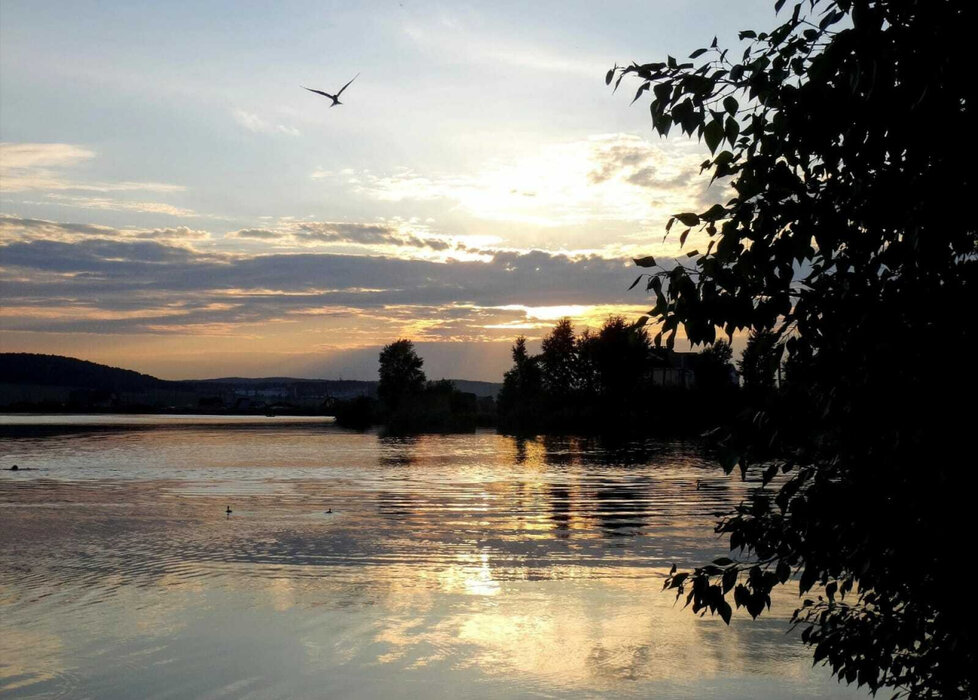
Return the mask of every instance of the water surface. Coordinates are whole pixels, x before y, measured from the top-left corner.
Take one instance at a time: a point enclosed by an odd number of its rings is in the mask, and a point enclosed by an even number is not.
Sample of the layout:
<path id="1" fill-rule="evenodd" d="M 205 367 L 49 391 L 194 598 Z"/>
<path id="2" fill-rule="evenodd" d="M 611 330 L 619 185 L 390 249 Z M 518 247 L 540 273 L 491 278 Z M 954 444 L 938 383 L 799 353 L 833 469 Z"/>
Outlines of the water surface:
<path id="1" fill-rule="evenodd" d="M 342 430 L 319 419 L 137 416 L 0 416 L 0 468 L 19 464 L 20 472 L 0 471 L 0 693 L 14 697 L 609 697 L 867 697 L 834 681 L 823 668 L 812 669 L 809 652 L 784 631 L 796 597 L 786 589 L 769 615 L 755 622 L 736 615 L 730 628 L 717 619 L 695 617 L 659 589 L 670 564 L 699 564 L 724 552 L 711 530 L 711 513 L 729 508 L 746 486 L 719 473 L 693 444 L 642 441 L 617 444 L 573 438 L 518 440 L 489 433 L 392 439 Z"/>

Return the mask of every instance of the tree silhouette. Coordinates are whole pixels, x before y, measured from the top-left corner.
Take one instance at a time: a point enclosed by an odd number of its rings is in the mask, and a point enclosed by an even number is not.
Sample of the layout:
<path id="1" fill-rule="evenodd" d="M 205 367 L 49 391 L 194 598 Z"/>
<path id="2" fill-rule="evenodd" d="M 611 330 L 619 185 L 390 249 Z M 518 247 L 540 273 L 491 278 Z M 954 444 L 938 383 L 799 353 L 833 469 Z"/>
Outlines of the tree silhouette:
<path id="1" fill-rule="evenodd" d="M 745 387 L 752 390 L 769 391 L 776 386 L 776 378 L 779 366 L 781 353 L 783 349 L 778 343 L 778 336 L 775 332 L 768 330 L 752 330 L 748 337 L 748 341 L 739 363 L 739 368 Z"/>
<path id="2" fill-rule="evenodd" d="M 595 396 L 599 391 L 599 381 L 597 359 L 597 353 L 598 337 L 589 328 L 585 328 L 577 337 L 576 341 L 575 356 L 577 361 L 576 366 L 576 378 L 578 389 L 583 396 Z"/>
<path id="3" fill-rule="evenodd" d="M 504 381 L 498 397 L 497 409 L 501 425 L 512 432 L 521 433 L 534 432 L 543 417 L 542 394 L 542 382 L 538 359 L 530 356 L 526 348 L 526 337 L 519 336 L 512 347 L 513 367 L 504 374 Z"/>
<path id="4" fill-rule="evenodd" d="M 628 402 L 645 388 L 650 368 L 650 340 L 645 329 L 628 322 L 621 316 L 611 316 L 603 325 L 597 334 L 594 349 L 594 357 L 599 383 L 599 391 L 601 395 L 612 402 Z"/>
<path id="5" fill-rule="evenodd" d="M 666 60 L 609 71 L 608 81 L 639 77 L 635 100 L 649 96 L 652 127 L 663 136 L 673 128 L 702 139 L 711 153 L 702 168 L 731 189 L 730 200 L 699 212 L 679 212 L 667 223 L 709 240 L 704 252 L 690 252 L 691 263 L 658 265 L 650 256 L 635 261 L 649 270 L 646 287 L 657 297 L 650 315 L 670 347 L 680 326 L 692 343 L 712 343 L 719 333 L 770 332 L 788 353 L 789 382 L 759 401 L 748 420 L 735 424 L 722 440 L 724 467 L 760 481 L 748 500 L 719 522 L 716 530 L 729 536 L 733 556 L 666 580 L 698 612 L 718 613 L 729 622 L 732 603 L 756 617 L 770 603 L 771 588 L 796 577 L 805 600 L 794 616 L 804 639 L 839 677 L 871 688 L 895 687 L 914 697 L 972 697 L 976 654 L 976 610 L 962 576 L 959 534 L 973 531 L 970 500 L 974 485 L 966 437 L 973 429 L 976 385 L 974 362 L 978 236 L 969 205 L 975 191 L 976 93 L 971 38 L 978 7 L 972 0 L 812 0 L 791 5 L 788 17 L 770 32 L 741 31 L 743 54 L 713 44 L 692 52 L 689 61 Z M 934 371 L 936 355 L 953 378 Z"/>
<path id="6" fill-rule="evenodd" d="M 570 319 L 562 318 L 555 326 L 549 335 L 543 339 L 539 359 L 542 376 L 543 389 L 552 397 L 559 399 L 568 397 L 577 387 L 577 352 L 575 335 Z"/>
<path id="7" fill-rule="evenodd" d="M 564 431 L 581 432 L 628 432 L 648 425 L 648 404 L 641 395 L 651 387 L 652 352 L 650 340 L 645 330 L 630 323 L 620 316 L 611 316 L 596 333 L 586 329 L 577 337 L 569 319 L 561 319 L 542 341 L 542 352 L 535 356 L 528 355 L 525 337 L 518 337 L 513 347 L 514 365 L 505 375 L 498 402 L 499 416 L 503 429 L 516 432 Z"/>
<path id="8" fill-rule="evenodd" d="M 719 340 L 701 350 L 697 358 L 696 369 L 696 383 L 699 388 L 708 391 L 728 389 L 734 386 L 735 377 L 731 362 L 733 354 L 731 346 L 727 341 Z"/>
<path id="9" fill-rule="evenodd" d="M 542 387 L 541 375 L 538 360 L 527 353 L 525 336 L 519 336 L 512 347 L 513 367 L 504 374 L 504 381 L 499 397 L 499 407 L 501 413 L 518 412 L 528 417 L 533 415 L 537 409 Z"/>
<path id="10" fill-rule="evenodd" d="M 426 378 L 422 369 L 423 361 L 415 352 L 413 343 L 406 339 L 399 339 L 383 348 L 379 357 L 379 376 L 378 395 L 390 412 L 396 410 L 406 397 L 417 395 L 424 389 Z"/>

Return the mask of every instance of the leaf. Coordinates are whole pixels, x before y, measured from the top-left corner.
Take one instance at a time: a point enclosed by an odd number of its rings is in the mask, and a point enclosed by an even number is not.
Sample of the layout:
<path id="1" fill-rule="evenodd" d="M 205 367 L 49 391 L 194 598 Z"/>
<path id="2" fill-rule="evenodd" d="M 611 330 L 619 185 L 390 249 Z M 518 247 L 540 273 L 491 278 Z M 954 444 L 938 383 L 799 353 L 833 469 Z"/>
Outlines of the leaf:
<path id="1" fill-rule="evenodd" d="M 717 610 L 721 617 L 728 626 L 732 616 L 732 609 L 729 603 L 725 600 L 721 600 L 717 605 Z"/>
<path id="2" fill-rule="evenodd" d="M 707 48 L 700 48 L 690 54 L 689 58 L 691 59 L 695 59 L 707 52 Z"/>
<path id="3" fill-rule="evenodd" d="M 726 210 L 724 206 L 720 204 L 715 204 L 701 216 L 702 220 L 713 222 L 717 221 L 726 214 Z"/>
<path id="4" fill-rule="evenodd" d="M 714 560 L 713 564 L 720 566 L 726 566 L 732 564 L 734 561 L 727 557 L 721 557 Z"/>
<path id="5" fill-rule="evenodd" d="M 607 72 L 605 80 L 606 80 L 606 85 L 610 85 L 610 84 L 613 79 L 615 71 L 614 67 L 613 69 L 611 69 Z"/>
<path id="6" fill-rule="evenodd" d="M 637 329 L 645 326 L 649 319 L 649 316 L 642 316 L 634 323 L 633 327 Z"/>
<path id="7" fill-rule="evenodd" d="M 653 256 L 646 256 L 641 258 L 634 258 L 633 260 L 636 265 L 640 267 L 652 267 L 656 265 L 656 262 Z"/>
<path id="8" fill-rule="evenodd" d="M 628 291 L 629 291 L 635 287 L 641 280 L 644 276 L 645 275 L 639 275 L 632 284 L 628 287 Z"/>
<path id="9" fill-rule="evenodd" d="M 739 32 L 739 40 L 750 39 L 755 39 L 758 35 L 752 30 L 745 30 Z M 783 4 L 784 0 L 778 0 Z"/>
<path id="10" fill-rule="evenodd" d="M 719 119 L 714 119 L 706 125 L 704 129 L 704 137 L 707 145 L 712 153 L 715 153 L 724 137 L 724 127 L 723 122 Z"/>
<path id="11" fill-rule="evenodd" d="M 734 115 L 739 108 L 739 103 L 735 98 L 731 96 L 724 97 L 723 104 L 724 108 L 729 114 Z"/>
<path id="12" fill-rule="evenodd" d="M 734 145 L 740 132 L 740 125 L 738 121 L 729 115 L 726 119 L 724 129 L 724 134 L 727 140 L 733 145 Z"/>
<path id="13" fill-rule="evenodd" d="M 735 604 L 739 607 L 745 607 L 750 596 L 749 590 L 742 584 L 738 584 L 734 590 L 734 594 Z"/>
<path id="14" fill-rule="evenodd" d="M 722 577 L 722 589 L 724 594 L 730 591 L 736 584 L 738 576 L 738 571 L 736 567 L 731 567 L 725 571 Z"/>
<path id="15" fill-rule="evenodd" d="M 694 213 L 682 213 L 674 216 L 673 219 L 679 220 L 683 224 L 687 226 L 694 226 L 699 224 L 700 220 L 698 215 Z"/>
<path id="16" fill-rule="evenodd" d="M 722 468 L 726 474 L 730 474 L 739 461 L 740 455 L 735 451 L 727 449 L 721 452 L 719 460 Z"/>
<path id="17" fill-rule="evenodd" d="M 650 86 L 650 82 L 644 82 L 638 89 L 631 103 L 632 105 L 638 100 L 642 93 L 648 90 Z"/>
<path id="18" fill-rule="evenodd" d="M 835 12 L 830 12 L 827 16 L 823 18 L 819 24 L 819 30 L 825 30 L 826 28 L 839 21 L 845 14 L 840 11 L 833 11 Z"/>
<path id="19" fill-rule="evenodd" d="M 764 595 L 759 593 L 754 593 L 749 596 L 745 606 L 752 618 L 756 619 L 758 615 L 760 615 L 764 608 L 766 600 Z"/>
<path id="20" fill-rule="evenodd" d="M 780 583 L 785 583 L 790 578 L 791 572 L 791 567 L 786 561 L 780 560 L 776 569 L 776 574 Z"/>
<path id="21" fill-rule="evenodd" d="M 816 567 L 810 564 L 804 570 L 800 579 L 799 586 L 799 593 L 802 594 L 809 590 L 814 583 L 818 575 Z"/>
<path id="22" fill-rule="evenodd" d="M 734 155 L 730 150 L 725 150 L 718 154 L 713 161 L 717 171 L 717 175 L 713 176 L 715 177 L 722 173 L 726 174 L 730 172 L 729 164 L 734 160 Z"/>
<path id="23" fill-rule="evenodd" d="M 680 236 L 679 242 L 680 246 L 684 245 L 686 239 L 691 230 L 690 228 L 686 228 Z"/>

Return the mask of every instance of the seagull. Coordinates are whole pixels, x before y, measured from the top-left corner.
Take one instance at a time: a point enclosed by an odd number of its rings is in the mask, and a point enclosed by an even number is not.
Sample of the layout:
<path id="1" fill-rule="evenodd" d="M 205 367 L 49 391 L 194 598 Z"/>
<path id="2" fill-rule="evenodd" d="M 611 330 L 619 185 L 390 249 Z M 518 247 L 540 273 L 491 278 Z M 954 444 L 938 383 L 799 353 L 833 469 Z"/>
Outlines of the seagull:
<path id="1" fill-rule="evenodd" d="M 359 73 L 346 84 L 334 95 L 325 92 L 300 85 L 302 88 L 326 97 L 332 100 L 331 108 L 344 103 L 340 102 L 339 98 L 342 93 L 359 75 Z"/>

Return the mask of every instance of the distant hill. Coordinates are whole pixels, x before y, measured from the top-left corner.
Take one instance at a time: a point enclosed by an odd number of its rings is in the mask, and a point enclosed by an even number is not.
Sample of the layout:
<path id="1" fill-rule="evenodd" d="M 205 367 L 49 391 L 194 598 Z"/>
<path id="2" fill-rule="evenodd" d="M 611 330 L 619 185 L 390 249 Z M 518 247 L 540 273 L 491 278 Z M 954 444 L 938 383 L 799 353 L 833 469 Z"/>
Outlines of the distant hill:
<path id="1" fill-rule="evenodd" d="M 26 353 L 0 353 L 0 407 L 21 410 L 110 410 L 189 411 L 193 410 L 245 412 L 327 411 L 331 401 L 365 395 L 376 396 L 377 381 L 307 379 L 286 377 L 254 378 L 231 377 L 200 380 L 164 380 L 145 374 L 68 357 Z M 459 390 L 482 397 L 496 397 L 501 387 L 498 383 L 452 379 Z"/>
<path id="2" fill-rule="evenodd" d="M 26 353 L 0 353 L 0 384 L 30 384 L 42 386 L 60 386 L 96 390 L 134 392 L 172 388 L 177 383 L 163 380 L 142 373 L 63 356 Z"/>
<path id="3" fill-rule="evenodd" d="M 465 380 L 453 379 L 451 380 L 459 391 L 475 394 L 480 397 L 491 397 L 495 398 L 498 394 L 502 387 L 501 383 L 490 382 L 471 380 Z"/>

